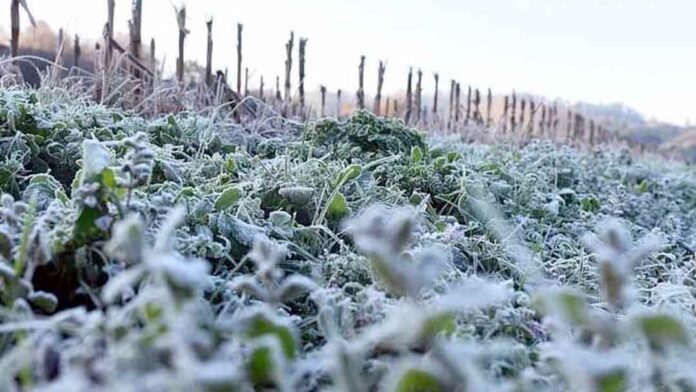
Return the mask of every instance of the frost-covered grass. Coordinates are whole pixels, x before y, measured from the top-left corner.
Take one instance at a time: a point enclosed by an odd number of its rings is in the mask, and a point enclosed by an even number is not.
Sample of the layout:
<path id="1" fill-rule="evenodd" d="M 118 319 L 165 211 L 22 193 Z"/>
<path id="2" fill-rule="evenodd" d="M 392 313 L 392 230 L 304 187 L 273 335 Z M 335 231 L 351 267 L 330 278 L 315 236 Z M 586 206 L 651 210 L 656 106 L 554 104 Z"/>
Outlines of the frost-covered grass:
<path id="1" fill-rule="evenodd" d="M 280 138 L 267 138 L 240 127 L 189 112 L 149 119 L 71 99 L 52 90 L 1 89 L 0 98 L 0 390 L 297 390 L 386 391 L 571 390 L 604 391 L 639 390 L 696 390 L 696 275 L 696 173 L 692 167 L 663 162 L 636 161 L 623 150 L 579 151 L 534 141 L 524 147 L 468 145 L 453 139 L 428 139 L 398 122 L 359 112 L 344 122 L 325 119 L 299 130 L 289 123 Z"/>

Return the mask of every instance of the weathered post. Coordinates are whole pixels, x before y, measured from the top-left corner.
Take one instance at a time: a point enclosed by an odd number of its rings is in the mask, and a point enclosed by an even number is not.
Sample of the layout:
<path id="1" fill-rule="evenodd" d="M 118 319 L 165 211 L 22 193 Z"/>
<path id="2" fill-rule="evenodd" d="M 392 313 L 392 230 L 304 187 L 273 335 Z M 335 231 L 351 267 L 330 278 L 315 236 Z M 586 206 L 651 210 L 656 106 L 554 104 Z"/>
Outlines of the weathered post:
<path id="1" fill-rule="evenodd" d="M 326 87 L 323 85 L 321 85 L 320 88 L 321 98 L 320 113 L 320 117 L 324 117 L 325 115 L 325 106 L 326 100 L 325 102 L 326 94 Z"/>
<path id="2" fill-rule="evenodd" d="M 492 92 L 490 88 L 488 88 L 487 93 L 487 109 L 486 126 L 490 127 L 492 122 Z"/>
<path id="3" fill-rule="evenodd" d="M 439 87 L 439 74 L 434 72 L 435 89 L 433 103 L 433 107 L 432 111 L 433 115 L 433 121 L 435 124 L 439 123 L 438 118 L 439 120 L 438 112 L 437 114 L 438 109 Z"/>
<path id="4" fill-rule="evenodd" d="M 156 74 L 157 76 L 156 61 L 156 46 L 154 38 L 152 38 L 150 42 L 150 56 L 149 63 L 151 70 L 153 73 L 153 78 Z"/>
<path id="5" fill-rule="evenodd" d="M 189 32 L 186 28 L 186 10 L 184 5 L 177 11 L 177 18 L 179 33 L 178 45 L 178 49 L 179 55 L 177 59 L 177 79 L 179 83 L 183 83 L 184 79 L 184 71 L 185 66 L 184 57 L 184 45 L 186 36 Z"/>
<path id="6" fill-rule="evenodd" d="M 340 119 L 341 117 L 341 108 L 342 90 L 340 89 L 337 90 L 336 110 L 336 117 Z"/>
<path id="7" fill-rule="evenodd" d="M 468 125 L 471 115 L 471 107 L 472 93 L 472 89 L 470 85 L 468 87 L 467 95 L 466 114 L 464 124 Z"/>
<path id="8" fill-rule="evenodd" d="M 76 34 L 74 37 L 73 52 L 73 67 L 79 67 L 81 52 L 80 40 L 79 35 Z"/>
<path id="9" fill-rule="evenodd" d="M 299 80 L 298 89 L 300 104 L 301 111 L 304 112 L 305 102 L 305 91 L 304 87 L 305 75 L 305 58 L 307 38 L 299 38 Z"/>
<path id="10" fill-rule="evenodd" d="M 447 127 L 449 130 L 452 126 L 452 122 L 454 113 L 454 107 L 455 101 L 454 103 L 455 95 L 456 83 L 454 79 L 453 80 L 452 78 L 450 87 L 449 104 L 449 109 L 448 116 Z"/>
<path id="11" fill-rule="evenodd" d="M 104 37 L 105 40 L 104 45 L 104 66 L 108 68 L 111 62 L 113 54 L 113 42 L 112 42 L 114 34 L 114 22 L 115 0 L 107 0 L 107 22 L 105 26 Z M 185 10 L 184 13 L 184 20 L 185 18 Z"/>
<path id="12" fill-rule="evenodd" d="M 12 58 L 17 57 L 18 53 L 19 46 L 20 28 L 20 16 L 19 9 L 21 5 L 23 7 L 30 21 L 31 25 L 35 27 L 36 23 L 33 16 L 30 11 L 25 1 L 19 0 L 11 0 L 11 8 L 10 12 L 11 16 L 11 50 L 10 54 Z"/>
<path id="13" fill-rule="evenodd" d="M 364 76 L 365 56 L 361 55 L 359 66 L 359 85 L 356 96 L 357 96 L 357 103 L 358 109 L 365 109 L 364 92 Z"/>
<path id="14" fill-rule="evenodd" d="M 259 93 L 259 99 L 263 101 L 264 101 L 264 79 L 263 75 L 260 76 Z"/>
<path id="15" fill-rule="evenodd" d="M 589 142 L 590 146 L 594 146 L 595 144 L 595 122 L 592 120 L 590 120 L 589 125 L 590 129 L 589 130 Z"/>
<path id="16" fill-rule="evenodd" d="M 379 62 L 378 71 L 377 92 L 375 97 L 374 108 L 373 110 L 375 114 L 379 116 L 381 111 L 381 105 L 382 91 L 384 79 L 384 75 L 386 67 L 386 64 L 382 61 Z M 387 104 L 387 113 L 388 111 L 388 102 Z"/>
<path id="17" fill-rule="evenodd" d="M 285 90 L 284 94 L 284 98 L 286 102 L 290 102 L 291 98 L 291 81 L 290 83 L 292 64 L 292 51 L 294 43 L 294 32 L 291 31 L 289 40 L 286 44 L 286 50 L 285 73 L 285 82 L 284 86 Z"/>
<path id="18" fill-rule="evenodd" d="M 513 90 L 512 94 L 511 109 L 510 123 L 511 127 L 510 128 L 512 133 L 514 134 L 516 130 L 516 116 L 517 100 L 515 91 Z"/>
<path id="19" fill-rule="evenodd" d="M 525 129 L 524 128 L 525 118 L 526 100 L 522 97 L 520 104 L 520 110 L 519 125 L 521 130 Z"/>
<path id="20" fill-rule="evenodd" d="M 507 132 L 508 115 L 509 105 L 509 97 L 506 95 L 504 98 L 503 119 L 502 130 L 503 134 Z"/>
<path id="21" fill-rule="evenodd" d="M 398 101 L 399 100 L 395 99 L 393 101 L 393 106 L 394 116 L 397 117 L 398 117 L 399 113 Z"/>
<path id="22" fill-rule="evenodd" d="M 243 26 L 241 23 L 237 23 L 237 93 L 242 94 L 241 86 L 242 70 L 242 63 L 243 59 L 242 54 L 242 42 Z"/>
<path id="23" fill-rule="evenodd" d="M 13 58 L 17 57 L 18 53 L 19 44 L 20 26 L 20 16 L 19 14 L 20 0 L 11 0 L 11 57 Z"/>
<path id="24" fill-rule="evenodd" d="M 128 23 L 129 29 L 129 50 L 132 57 L 137 61 L 139 61 L 141 57 L 141 52 L 142 40 L 141 36 L 142 16 L 142 0 L 132 0 L 131 14 L 131 19 Z M 139 80 L 141 77 L 141 70 L 136 65 L 132 65 L 132 73 L 134 77 Z"/>
<path id="25" fill-rule="evenodd" d="M 248 67 L 245 67 L 245 71 L 244 88 L 244 96 L 248 96 L 249 94 L 248 86 L 249 78 L 249 71 Z"/>
<path id="26" fill-rule="evenodd" d="M 481 97 L 479 89 L 477 89 L 479 88 L 475 89 L 474 98 L 474 120 L 477 125 L 481 125 L 483 122 L 483 120 L 480 109 Z"/>
<path id="27" fill-rule="evenodd" d="M 387 117 L 391 116 L 390 115 L 390 97 L 386 97 L 385 104 L 385 112 L 384 116 Z"/>
<path id="28" fill-rule="evenodd" d="M 546 119 L 547 111 L 545 103 L 541 108 L 542 109 L 541 116 L 539 123 L 539 133 L 540 137 L 542 137 L 546 136 Z"/>
<path id="29" fill-rule="evenodd" d="M 279 76 L 276 76 L 276 90 L 275 97 L 276 101 L 280 102 L 282 99 L 280 87 L 280 83 Z"/>
<path id="30" fill-rule="evenodd" d="M 55 56 L 55 61 L 58 66 L 62 66 L 62 60 L 64 48 L 65 39 L 64 38 L 64 32 L 63 28 L 60 28 L 58 32 L 57 43 L 56 51 Z M 59 74 L 60 72 L 59 67 L 57 71 Z"/>
<path id="31" fill-rule="evenodd" d="M 409 70 L 407 82 L 406 98 L 405 119 L 406 124 L 410 124 L 412 107 L 412 67 L 410 67 Z"/>
<path id="32" fill-rule="evenodd" d="M 454 125 L 455 129 L 458 128 L 460 113 L 460 104 L 461 88 L 460 83 L 456 83 L 455 92 L 455 98 L 454 119 Z"/>
<path id="33" fill-rule="evenodd" d="M 537 108 L 536 109 L 536 104 L 533 99 L 529 98 L 529 113 L 530 111 L 529 121 L 527 127 L 527 135 L 529 136 L 533 136 L 534 134 L 534 128 L 535 116 Z"/>
<path id="34" fill-rule="evenodd" d="M 421 124 L 422 115 L 421 117 L 422 111 L 422 71 L 419 69 L 417 73 L 416 94 L 415 100 L 416 116 L 416 125 Z"/>
<path id="35" fill-rule="evenodd" d="M 206 60 L 205 77 L 205 81 L 208 86 L 211 86 L 213 81 L 212 72 L 212 58 L 213 46 L 212 31 L 213 19 L 212 17 L 206 22 L 207 34 L 207 43 Z"/>
<path id="36" fill-rule="evenodd" d="M 573 117 L 572 113 L 570 109 L 568 109 L 567 112 L 567 116 L 566 123 L 567 121 L 566 128 L 566 134 L 567 142 L 571 140 L 573 136 L 572 132 L 573 122 Z"/>

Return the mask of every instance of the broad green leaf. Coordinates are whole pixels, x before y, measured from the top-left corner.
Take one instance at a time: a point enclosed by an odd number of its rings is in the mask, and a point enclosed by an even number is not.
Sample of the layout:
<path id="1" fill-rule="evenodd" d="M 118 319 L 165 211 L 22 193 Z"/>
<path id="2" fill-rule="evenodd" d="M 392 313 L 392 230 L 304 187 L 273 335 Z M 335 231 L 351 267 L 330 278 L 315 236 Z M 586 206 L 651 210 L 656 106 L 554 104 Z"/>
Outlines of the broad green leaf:
<path id="1" fill-rule="evenodd" d="M 345 197 L 338 191 L 332 198 L 329 203 L 327 211 L 327 217 L 332 220 L 338 220 L 346 216 L 349 212 L 349 208 L 346 201 Z"/>
<path id="2" fill-rule="evenodd" d="M 436 377 L 424 370 L 418 369 L 410 369 L 404 372 L 394 388 L 394 392 L 440 392 L 444 391 L 443 387 Z"/>
<path id="3" fill-rule="evenodd" d="M 272 355 L 271 348 L 266 346 L 262 346 L 253 350 L 247 364 L 247 370 L 249 378 L 254 385 L 259 386 L 265 386 L 273 383 L 273 379 L 272 375 L 275 370 L 275 366 Z"/>
<path id="4" fill-rule="evenodd" d="M 624 371 L 620 369 L 600 376 L 595 379 L 595 383 L 597 386 L 597 392 L 619 392 L 627 390 L 627 384 L 626 375 Z"/>
<path id="5" fill-rule="evenodd" d="M 290 360 L 296 356 L 297 348 L 294 336 L 290 328 L 284 325 L 275 324 L 270 320 L 262 315 L 257 315 L 252 321 L 247 331 L 247 336 L 253 338 L 268 335 L 275 335 L 281 343 L 282 353 Z"/>
<path id="6" fill-rule="evenodd" d="M 423 152 L 420 147 L 416 146 L 415 146 L 411 148 L 410 158 L 412 163 L 417 164 L 421 162 L 423 158 Z"/>
<path id="7" fill-rule="evenodd" d="M 218 211 L 222 211 L 227 209 L 231 207 L 237 203 L 243 196 L 243 192 L 240 188 L 236 187 L 229 187 L 222 192 L 218 197 L 215 202 L 215 209 Z"/>
<path id="8" fill-rule="evenodd" d="M 590 197 L 586 197 L 581 200 L 581 207 L 583 211 L 590 212 L 594 212 L 598 211 L 601 206 L 599 200 L 592 196 L 588 196 Z"/>
<path id="9" fill-rule="evenodd" d="M 423 340 L 429 340 L 439 335 L 451 335 L 456 330 L 455 319 L 455 315 L 449 312 L 441 312 L 429 317 L 423 322 L 420 337 Z"/>
<path id="10" fill-rule="evenodd" d="M 655 314 L 657 315 L 648 315 L 639 317 L 637 321 L 640 329 L 648 341 L 651 349 L 659 351 L 670 345 L 682 344 L 683 345 L 688 344 L 689 339 L 686 330 L 680 321 L 668 315 Z"/>

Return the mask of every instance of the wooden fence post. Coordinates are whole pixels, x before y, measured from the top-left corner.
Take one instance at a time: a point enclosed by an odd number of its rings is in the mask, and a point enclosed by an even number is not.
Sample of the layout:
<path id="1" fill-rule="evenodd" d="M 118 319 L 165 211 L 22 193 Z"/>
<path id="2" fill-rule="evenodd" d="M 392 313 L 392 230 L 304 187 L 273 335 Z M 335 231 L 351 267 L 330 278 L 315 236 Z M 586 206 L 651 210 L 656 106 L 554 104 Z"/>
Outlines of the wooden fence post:
<path id="1" fill-rule="evenodd" d="M 245 71 L 244 88 L 244 96 L 248 96 L 249 94 L 248 86 L 249 78 L 249 68 L 247 67 L 245 67 Z"/>
<path id="2" fill-rule="evenodd" d="M 472 90 L 470 84 L 468 87 L 467 95 L 466 114 L 464 124 L 468 125 L 471 116 L 471 110 Z"/>
<path id="3" fill-rule="evenodd" d="M 157 71 L 156 52 L 156 48 L 155 39 L 151 37 L 150 46 L 150 53 L 149 64 L 153 74 L 153 82 L 155 81 L 154 80 L 157 76 Z"/>
<path id="4" fill-rule="evenodd" d="M 529 100 L 529 121 L 527 127 L 527 133 L 528 137 L 534 135 L 534 126 L 536 110 L 537 110 L 536 105 L 533 99 L 531 97 Z"/>
<path id="5" fill-rule="evenodd" d="M 73 52 L 73 67 L 79 67 L 79 65 L 81 54 L 81 50 L 79 34 L 78 36 L 77 33 L 74 37 Z"/>
<path id="6" fill-rule="evenodd" d="M 567 114 L 566 135 L 567 141 L 571 140 L 573 136 L 572 132 L 573 122 L 573 118 L 572 113 L 570 109 L 567 110 Z"/>
<path id="7" fill-rule="evenodd" d="M 490 127 L 492 122 L 492 90 L 488 87 L 487 94 L 487 113 L 486 124 L 489 128 Z"/>
<path id="8" fill-rule="evenodd" d="M 285 73 L 285 86 L 284 98 L 286 102 L 290 102 L 291 98 L 291 81 L 290 83 L 292 64 L 292 53 L 294 42 L 294 32 L 290 31 L 290 37 L 286 44 L 286 50 Z"/>
<path id="9" fill-rule="evenodd" d="M 546 104 L 542 104 L 541 110 L 542 108 L 541 117 L 539 123 L 539 136 L 541 137 L 545 137 L 546 135 L 546 124 L 547 108 Z"/>
<path id="10" fill-rule="evenodd" d="M 259 99 L 263 101 L 264 101 L 264 79 L 263 75 L 260 76 L 259 95 Z"/>
<path id="11" fill-rule="evenodd" d="M 340 89 L 337 90 L 336 110 L 336 117 L 340 119 L 341 115 L 341 108 L 342 90 Z"/>
<path id="12" fill-rule="evenodd" d="M 502 130 L 503 134 L 507 132 L 508 115 L 509 105 L 509 97 L 506 95 L 504 98 L 503 119 Z"/>
<path id="13" fill-rule="evenodd" d="M 589 133 L 589 142 L 590 146 L 594 146 L 595 144 L 595 122 L 592 120 L 590 120 L 589 125 L 590 126 Z"/>
<path id="14" fill-rule="evenodd" d="M 381 111 L 381 105 L 382 91 L 384 79 L 384 75 L 386 67 L 386 64 L 382 61 L 379 62 L 378 71 L 377 92 L 375 97 L 374 108 L 373 110 L 375 114 L 379 116 Z M 387 112 L 388 110 L 388 102 L 387 104 Z"/>
<path id="15" fill-rule="evenodd" d="M 520 113 L 519 122 L 520 130 L 523 131 L 524 129 L 525 118 L 526 100 L 522 97 L 520 104 Z"/>
<path id="16" fill-rule="evenodd" d="M 179 33 L 178 47 L 179 55 L 177 59 L 177 79 L 179 83 L 183 83 L 184 81 L 185 62 L 184 61 L 184 46 L 186 35 L 188 34 L 188 30 L 186 28 L 186 10 L 184 5 L 177 11 L 177 19 L 178 23 Z"/>
<path id="17" fill-rule="evenodd" d="M 456 82 L 453 78 L 451 81 L 450 89 L 449 102 L 449 109 L 448 116 L 447 127 L 449 130 L 452 126 L 452 124 L 454 113 L 455 98 Z"/>
<path id="18" fill-rule="evenodd" d="M 391 116 L 390 115 L 390 97 L 387 96 L 385 102 L 385 112 L 384 116 L 387 117 Z"/>
<path id="19" fill-rule="evenodd" d="M 558 123 L 559 125 L 558 110 L 557 105 L 555 102 L 552 109 L 553 115 L 553 130 L 554 138 L 558 138 Z"/>
<path id="20" fill-rule="evenodd" d="M 412 106 L 412 67 L 410 67 L 408 75 L 407 84 L 405 110 L 405 123 L 410 125 Z"/>
<path id="21" fill-rule="evenodd" d="M 433 115 L 433 121 L 435 124 L 439 123 L 438 118 L 439 118 L 438 113 L 438 109 L 439 87 L 439 75 L 436 71 L 434 74 L 435 88 L 432 111 Z"/>
<path id="22" fill-rule="evenodd" d="M 365 56 L 361 55 L 359 66 L 359 85 L 356 96 L 357 96 L 357 103 L 358 109 L 365 109 L 365 103 L 364 99 L 365 95 L 364 90 L 364 78 Z"/>
<path id="23" fill-rule="evenodd" d="M 128 22 L 129 30 L 129 50 L 133 58 L 138 61 L 140 60 L 141 56 L 142 36 L 141 38 L 142 14 L 142 0 L 132 0 L 132 8 L 131 6 L 132 19 Z M 132 66 L 131 68 L 134 78 L 138 80 L 141 78 L 142 72 L 137 66 Z"/>
<path id="24" fill-rule="evenodd" d="M 320 113 L 320 117 L 324 117 L 325 115 L 325 106 L 326 100 L 325 102 L 326 94 L 326 87 L 323 85 L 321 85 L 320 88 L 321 98 Z"/>
<path id="25" fill-rule="evenodd" d="M 299 79 L 298 90 L 301 110 L 304 114 L 305 100 L 305 91 L 304 87 L 305 73 L 305 59 L 307 38 L 299 38 L 299 53 L 298 57 L 299 63 Z"/>
<path id="26" fill-rule="evenodd" d="M 416 94 L 415 98 L 416 120 L 416 125 L 419 125 L 421 122 L 422 116 L 422 71 L 419 69 L 417 72 Z"/>
<path id="27" fill-rule="evenodd" d="M 242 78 L 242 63 L 243 59 L 242 54 L 242 42 L 243 26 L 241 23 L 237 23 L 237 48 L 236 46 L 237 52 L 237 93 L 241 95 L 242 93 L 242 86 L 241 82 Z"/>
<path id="28" fill-rule="evenodd" d="M 276 76 L 276 89 L 275 98 L 278 102 L 282 101 L 282 97 L 280 87 L 280 83 L 279 76 Z"/>
<path id="29" fill-rule="evenodd" d="M 517 95 L 513 89 L 512 94 L 512 109 L 510 112 L 510 131 L 511 133 L 515 133 L 515 129 L 517 128 L 517 119 L 515 118 L 517 114 Z"/>
<path id="30" fill-rule="evenodd" d="M 207 43 L 206 60 L 205 77 L 205 81 L 208 86 L 211 86 L 213 81 L 212 78 L 212 62 L 213 44 L 212 31 L 213 19 L 212 17 L 206 22 L 207 34 Z"/>
<path id="31" fill-rule="evenodd" d="M 479 88 L 475 89 L 474 98 L 474 120 L 477 125 L 479 125 L 483 124 L 483 120 L 480 109 L 481 97 L 479 89 L 477 89 Z"/>
<path id="32" fill-rule="evenodd" d="M 56 63 L 60 66 L 62 65 L 62 60 L 64 49 L 65 40 L 64 36 L 64 32 L 63 28 L 60 28 L 58 32 L 57 43 L 55 58 Z M 61 73 L 60 69 L 56 69 L 59 75 Z"/>
<path id="33" fill-rule="evenodd" d="M 393 106 L 394 116 L 397 117 L 399 116 L 399 112 L 398 101 L 396 98 L 393 101 Z"/>
<path id="34" fill-rule="evenodd" d="M 107 22 L 105 27 L 104 36 L 105 40 L 104 47 L 104 66 L 108 68 L 111 62 L 113 54 L 113 46 L 112 42 L 114 34 L 114 20 L 115 0 L 107 0 Z M 185 16 L 185 10 L 184 13 Z"/>
<path id="35" fill-rule="evenodd" d="M 455 88 L 455 97 L 454 118 L 454 126 L 456 130 L 458 128 L 460 113 L 460 104 L 461 88 L 460 83 L 457 82 Z"/>
<path id="36" fill-rule="evenodd" d="M 13 58 L 17 57 L 18 53 L 19 44 L 20 26 L 20 16 L 19 14 L 20 0 L 11 0 L 11 57 Z"/>

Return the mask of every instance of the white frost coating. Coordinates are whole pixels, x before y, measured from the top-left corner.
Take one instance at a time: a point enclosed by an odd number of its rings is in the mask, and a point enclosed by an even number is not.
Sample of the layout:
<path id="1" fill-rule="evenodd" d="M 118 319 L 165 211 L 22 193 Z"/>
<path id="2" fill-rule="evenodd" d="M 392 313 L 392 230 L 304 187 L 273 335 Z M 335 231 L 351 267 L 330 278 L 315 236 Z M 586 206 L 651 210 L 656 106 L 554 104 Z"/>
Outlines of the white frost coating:
<path id="1" fill-rule="evenodd" d="M 106 168 L 109 166 L 111 160 L 111 156 L 108 149 L 102 145 L 98 140 L 85 140 L 82 144 L 83 153 L 82 158 L 82 180 L 89 179 L 101 173 Z"/>

